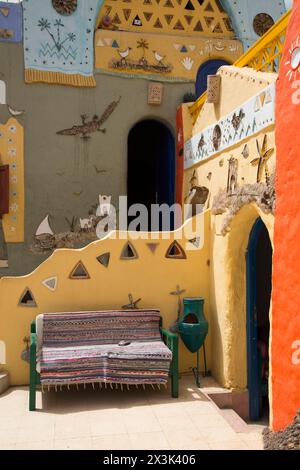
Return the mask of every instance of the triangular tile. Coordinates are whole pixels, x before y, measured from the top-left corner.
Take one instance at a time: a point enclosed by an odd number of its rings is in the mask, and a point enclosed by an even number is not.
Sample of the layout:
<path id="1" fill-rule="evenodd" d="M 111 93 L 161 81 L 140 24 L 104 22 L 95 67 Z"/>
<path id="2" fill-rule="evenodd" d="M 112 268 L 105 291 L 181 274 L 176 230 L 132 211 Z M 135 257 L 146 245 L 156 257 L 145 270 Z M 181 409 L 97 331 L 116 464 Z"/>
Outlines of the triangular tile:
<path id="1" fill-rule="evenodd" d="M 153 13 L 151 12 L 144 12 L 144 16 L 146 20 L 146 21 L 150 21 L 151 17 L 152 19 Z"/>
<path id="2" fill-rule="evenodd" d="M 138 255 L 134 247 L 130 241 L 128 241 L 123 248 L 120 259 L 124 260 L 128 260 L 137 259 L 138 257 Z"/>
<path id="3" fill-rule="evenodd" d="M 193 239 L 189 240 L 189 241 L 194 247 L 199 248 L 200 246 L 200 237 L 196 237 Z"/>
<path id="4" fill-rule="evenodd" d="M 110 254 L 111 253 L 108 252 L 104 253 L 97 257 L 98 262 L 104 266 L 107 267 L 109 266 L 110 258 Z"/>
<path id="5" fill-rule="evenodd" d="M 73 269 L 70 274 L 70 279 L 77 280 L 86 279 L 90 279 L 90 276 L 86 268 L 82 262 L 80 260 Z"/>
<path id="6" fill-rule="evenodd" d="M 184 30 L 184 28 L 180 20 L 178 20 L 173 29 L 176 30 Z"/>
<path id="7" fill-rule="evenodd" d="M 20 297 L 19 304 L 19 306 L 26 307 L 37 307 L 37 305 L 33 295 L 30 289 L 28 288 L 26 288 Z"/>
<path id="8" fill-rule="evenodd" d="M 194 28 L 194 31 L 201 32 L 203 32 L 203 28 L 201 23 L 199 20 Z"/>
<path id="9" fill-rule="evenodd" d="M 124 17 L 126 21 L 130 18 L 130 15 L 132 10 L 128 9 L 123 9 Z"/>
<path id="10" fill-rule="evenodd" d="M 192 2 L 190 1 L 192 0 L 188 0 L 188 1 L 185 7 L 186 10 L 195 10 L 195 8 Z"/>
<path id="11" fill-rule="evenodd" d="M 133 26 L 140 26 L 138 27 L 142 26 L 142 22 L 139 16 L 137 14 L 132 23 Z"/>
<path id="12" fill-rule="evenodd" d="M 42 283 L 45 287 L 52 291 L 55 291 L 57 287 L 58 279 L 55 275 L 54 277 L 52 277 L 45 279 Z"/>
<path id="13" fill-rule="evenodd" d="M 161 23 L 159 18 L 158 17 L 155 23 L 154 22 L 154 27 L 157 28 L 162 28 L 162 23 Z"/>
<path id="14" fill-rule="evenodd" d="M 171 22 L 174 16 L 175 15 L 164 15 L 165 18 L 168 25 L 170 25 Z"/>
<path id="15" fill-rule="evenodd" d="M 185 18 L 188 24 L 190 25 L 193 19 L 193 16 L 189 15 L 184 15 Z"/>
<path id="16" fill-rule="evenodd" d="M 117 41 L 115 40 L 114 40 L 111 47 L 114 48 L 119 48 L 119 45 Z"/>
<path id="17" fill-rule="evenodd" d="M 147 243 L 147 245 L 149 249 L 152 253 L 156 253 L 155 252 L 159 244 L 157 243 Z"/>
<path id="18" fill-rule="evenodd" d="M 183 249 L 179 243 L 175 240 L 169 247 L 166 254 L 166 258 L 173 259 L 186 259 L 186 255 Z"/>
<path id="19" fill-rule="evenodd" d="M 8 17 L 10 10 L 10 9 L 5 7 L 1 7 L 0 9 L 0 13 L 5 17 Z"/>

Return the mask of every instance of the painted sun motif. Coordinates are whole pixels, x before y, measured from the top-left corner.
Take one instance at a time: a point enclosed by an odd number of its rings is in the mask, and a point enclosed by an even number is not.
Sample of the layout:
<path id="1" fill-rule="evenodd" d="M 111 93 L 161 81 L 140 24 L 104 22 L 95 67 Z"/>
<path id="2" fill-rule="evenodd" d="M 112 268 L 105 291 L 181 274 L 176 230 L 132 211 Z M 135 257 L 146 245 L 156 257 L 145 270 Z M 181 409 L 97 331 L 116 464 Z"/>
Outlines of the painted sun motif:
<path id="1" fill-rule="evenodd" d="M 300 42 L 299 35 L 293 44 L 292 42 L 290 49 L 289 48 L 290 59 L 284 64 L 289 66 L 289 70 L 287 71 L 286 76 L 288 77 L 289 81 L 295 80 L 300 72 Z"/>

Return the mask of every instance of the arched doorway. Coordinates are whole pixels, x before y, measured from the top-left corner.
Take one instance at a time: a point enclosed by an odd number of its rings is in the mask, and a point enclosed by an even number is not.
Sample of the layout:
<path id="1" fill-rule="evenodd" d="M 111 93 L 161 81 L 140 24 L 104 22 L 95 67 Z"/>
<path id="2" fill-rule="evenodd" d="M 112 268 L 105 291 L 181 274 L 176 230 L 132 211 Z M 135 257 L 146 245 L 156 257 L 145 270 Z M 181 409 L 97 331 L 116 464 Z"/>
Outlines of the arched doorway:
<path id="1" fill-rule="evenodd" d="M 270 326 L 269 315 L 272 286 L 272 261 L 273 251 L 269 236 L 268 231 L 261 218 L 258 218 L 252 228 L 249 239 L 247 254 L 247 377 L 249 397 L 249 418 L 254 421 L 266 416 L 269 410 L 268 388 L 269 372 L 269 344 Z"/>
<path id="2" fill-rule="evenodd" d="M 174 138 L 168 127 L 159 121 L 152 119 L 148 119 L 138 122 L 130 131 L 128 137 L 128 169 L 127 184 L 128 206 L 138 203 L 143 204 L 147 207 L 149 216 L 149 231 L 151 226 L 150 224 L 151 204 L 167 204 L 170 206 L 174 204 L 175 196 L 175 147 Z M 173 220 L 169 229 L 173 229 Z"/>
<path id="3" fill-rule="evenodd" d="M 207 87 L 207 76 L 216 74 L 216 73 L 220 67 L 225 65 L 229 65 L 229 63 L 224 60 L 218 60 L 210 60 L 202 64 L 199 68 L 197 73 L 195 89 L 197 99 L 199 97 L 206 91 Z"/>

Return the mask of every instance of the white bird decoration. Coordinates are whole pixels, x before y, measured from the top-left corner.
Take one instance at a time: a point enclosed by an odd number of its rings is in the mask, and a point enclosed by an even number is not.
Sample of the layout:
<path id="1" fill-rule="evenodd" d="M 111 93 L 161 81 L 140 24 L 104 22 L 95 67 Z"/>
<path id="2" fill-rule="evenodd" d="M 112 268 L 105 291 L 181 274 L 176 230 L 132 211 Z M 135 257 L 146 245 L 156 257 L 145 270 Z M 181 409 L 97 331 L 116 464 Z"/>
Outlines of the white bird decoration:
<path id="1" fill-rule="evenodd" d="M 17 110 L 12 108 L 11 106 L 7 105 L 9 113 L 13 116 L 19 116 L 25 113 L 25 110 Z"/>
<path id="2" fill-rule="evenodd" d="M 156 61 L 160 64 L 162 63 L 164 58 L 166 57 L 164 56 L 163 56 L 156 51 L 153 51 Z"/>
<path id="3" fill-rule="evenodd" d="M 130 50 L 133 48 L 128 47 L 126 50 L 122 51 L 118 49 L 118 52 L 120 56 L 122 61 L 126 61 L 126 59 L 128 56 L 130 52 Z"/>

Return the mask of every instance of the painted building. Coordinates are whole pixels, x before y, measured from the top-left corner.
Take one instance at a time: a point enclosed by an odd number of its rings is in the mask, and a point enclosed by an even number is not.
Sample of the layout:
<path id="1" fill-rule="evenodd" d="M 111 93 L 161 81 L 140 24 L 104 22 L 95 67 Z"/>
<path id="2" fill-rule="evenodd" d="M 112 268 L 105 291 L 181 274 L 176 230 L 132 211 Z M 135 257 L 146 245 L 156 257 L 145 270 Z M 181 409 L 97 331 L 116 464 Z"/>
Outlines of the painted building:
<path id="1" fill-rule="evenodd" d="M 274 182 L 281 149 L 286 152 L 285 126 L 292 121 L 293 109 L 285 122 L 278 125 L 275 104 L 285 99 L 283 86 L 276 87 L 278 75 L 233 65 L 247 47 L 273 24 L 265 12 L 275 21 L 286 11 L 284 1 L 272 2 L 263 13 L 258 2 L 240 2 L 240 8 L 232 8 L 232 2 L 212 0 L 118 1 L 108 0 L 88 3 L 70 2 L 66 6 L 46 1 L 41 14 L 41 0 L 23 0 L 23 10 L 19 7 L 10 19 L 10 4 L 0 6 L 0 31 L 2 35 L 0 42 L 0 154 L 2 189 L 0 204 L 0 343 L 1 359 L 13 385 L 27 384 L 29 366 L 23 359 L 30 322 L 41 312 L 115 308 L 125 304 L 129 293 L 145 307 L 161 309 L 165 326 L 169 328 L 176 321 L 178 300 L 174 293 L 183 290 L 186 297 L 205 297 L 205 314 L 210 326 L 206 344 L 208 368 L 221 386 L 227 388 L 233 406 L 244 416 L 259 419 L 265 403 L 270 409 L 270 423 L 276 430 L 289 423 L 300 405 L 298 392 L 299 370 L 293 367 L 293 398 L 288 410 L 278 411 L 283 392 L 281 380 L 287 357 L 278 365 L 275 354 L 281 346 L 279 331 L 282 327 L 279 311 L 284 307 L 276 284 L 284 254 L 276 253 L 276 233 L 284 219 L 284 197 L 277 207 L 278 222 L 274 238 L 275 206 Z M 99 221 L 112 202 L 118 208 L 118 197 L 128 195 L 129 204 L 142 203 L 148 208 L 154 203 L 202 203 L 204 211 L 186 220 L 175 220 L 175 229 L 168 241 L 159 227 L 156 241 L 139 238 L 125 226 L 109 233 L 97 231 Z M 208 90 L 214 96 L 200 108 L 196 121 L 190 113 L 191 102 L 206 90 L 207 76 L 217 74 L 217 86 Z M 196 358 L 180 343 L 180 370 L 185 373 L 195 365 Z M 285 193 L 283 180 L 286 168 L 283 164 L 277 183 L 279 196 Z M 297 320 L 291 320 L 291 338 L 297 352 Z M 200 223 L 195 236 L 193 226 L 199 219 Z M 293 201 L 291 215 L 295 215 L 296 205 Z M 292 38 L 294 46 L 298 47 L 297 37 Z M 289 304 L 291 317 L 294 304 Z"/>

